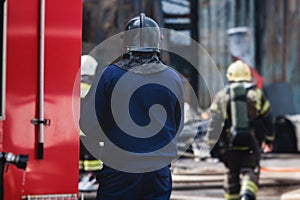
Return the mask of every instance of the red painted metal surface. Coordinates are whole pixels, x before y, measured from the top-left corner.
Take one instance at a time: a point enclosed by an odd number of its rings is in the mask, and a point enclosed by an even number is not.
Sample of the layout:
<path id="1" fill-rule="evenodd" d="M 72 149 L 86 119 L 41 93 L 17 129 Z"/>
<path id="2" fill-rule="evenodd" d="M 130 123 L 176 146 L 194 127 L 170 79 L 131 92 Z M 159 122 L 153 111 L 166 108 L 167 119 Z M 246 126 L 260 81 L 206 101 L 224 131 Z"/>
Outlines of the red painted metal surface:
<path id="1" fill-rule="evenodd" d="M 17 154 L 29 154 L 29 159 L 26 171 L 18 169 L 14 166 L 10 166 L 8 172 L 4 174 L 5 200 L 20 199 L 21 195 L 44 194 L 62 194 L 77 193 L 78 181 L 79 133 L 77 122 L 79 117 L 79 84 L 74 84 L 78 74 L 80 64 L 81 46 L 82 0 L 54 0 L 46 1 L 45 36 L 45 77 L 44 118 L 52 120 L 50 126 L 45 126 L 44 147 L 44 159 L 38 160 L 36 156 L 36 148 L 38 136 L 38 128 L 32 124 L 31 120 L 38 117 L 38 88 L 39 44 L 39 0 L 28 0 L 24 1 L 14 0 L 8 0 L 7 42 L 6 119 L 0 123 L 0 150 Z"/>

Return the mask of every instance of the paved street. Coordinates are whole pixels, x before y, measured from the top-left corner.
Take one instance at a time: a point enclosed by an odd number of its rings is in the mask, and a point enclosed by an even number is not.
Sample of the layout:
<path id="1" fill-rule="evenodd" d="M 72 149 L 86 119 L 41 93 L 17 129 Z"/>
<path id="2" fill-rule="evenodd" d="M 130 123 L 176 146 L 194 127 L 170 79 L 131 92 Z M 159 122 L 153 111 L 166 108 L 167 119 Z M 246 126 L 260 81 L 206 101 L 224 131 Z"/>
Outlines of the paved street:
<path id="1" fill-rule="evenodd" d="M 222 163 L 217 163 L 210 159 L 203 161 L 195 161 L 191 158 L 181 158 L 173 163 L 173 189 L 171 197 L 172 200 L 219 200 L 223 199 L 223 191 L 222 187 L 225 169 Z M 280 200 L 282 194 L 293 190 L 300 189 L 300 163 L 299 154 L 269 154 L 263 158 L 261 163 L 262 169 L 258 196 L 258 200 Z M 95 199 L 95 193 L 86 193 L 84 199 Z"/>
<path id="2" fill-rule="evenodd" d="M 193 159 L 180 159 L 173 164 L 173 190 L 171 198 L 173 200 L 195 200 L 193 199 L 202 200 L 218 200 L 223 199 L 223 191 L 222 187 L 225 169 L 222 163 L 216 163 L 212 160 L 195 162 Z M 258 200 L 280 200 L 281 195 L 287 192 L 300 188 L 300 164 L 299 155 L 295 154 L 294 155 L 272 154 L 264 156 L 261 163 L 262 169 L 258 196 Z"/>

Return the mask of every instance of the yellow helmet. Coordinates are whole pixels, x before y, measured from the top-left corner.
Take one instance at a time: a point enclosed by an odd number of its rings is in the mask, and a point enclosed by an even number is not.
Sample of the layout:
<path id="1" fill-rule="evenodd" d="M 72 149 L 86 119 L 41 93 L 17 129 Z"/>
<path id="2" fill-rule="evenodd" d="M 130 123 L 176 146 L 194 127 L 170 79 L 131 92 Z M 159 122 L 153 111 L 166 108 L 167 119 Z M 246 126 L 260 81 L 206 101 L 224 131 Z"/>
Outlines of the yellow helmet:
<path id="1" fill-rule="evenodd" d="M 247 81 L 251 81 L 251 72 L 249 66 L 245 63 L 239 60 L 234 62 L 228 67 L 227 72 L 227 77 L 228 81 L 232 82 Z"/>

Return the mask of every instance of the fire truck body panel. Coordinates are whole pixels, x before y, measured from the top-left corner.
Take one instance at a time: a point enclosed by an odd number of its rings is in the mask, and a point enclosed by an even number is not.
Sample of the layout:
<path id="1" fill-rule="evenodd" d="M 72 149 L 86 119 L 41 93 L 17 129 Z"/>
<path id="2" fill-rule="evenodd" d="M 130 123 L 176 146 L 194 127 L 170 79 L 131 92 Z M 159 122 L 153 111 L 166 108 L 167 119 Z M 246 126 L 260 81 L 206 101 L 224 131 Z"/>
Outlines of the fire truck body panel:
<path id="1" fill-rule="evenodd" d="M 26 171 L 18 169 L 14 166 L 10 166 L 8 172 L 4 174 L 4 189 L 5 199 L 21 199 L 21 196 L 43 194 L 77 194 L 78 182 L 79 136 L 78 120 L 79 116 L 79 90 L 82 20 L 82 0 L 55 0 L 45 1 L 44 68 L 44 119 L 50 120 L 44 125 L 43 150 L 43 159 L 37 159 L 37 145 L 39 138 L 39 125 L 34 125 L 31 120 L 39 118 L 40 107 L 40 79 L 39 75 L 40 45 L 40 0 L 34 0 L 20 1 L 16 0 L 8 0 L 7 5 L 6 66 L 5 116 L 4 120 L 0 121 L 0 151 L 11 152 L 18 154 L 29 154 L 29 159 Z"/>

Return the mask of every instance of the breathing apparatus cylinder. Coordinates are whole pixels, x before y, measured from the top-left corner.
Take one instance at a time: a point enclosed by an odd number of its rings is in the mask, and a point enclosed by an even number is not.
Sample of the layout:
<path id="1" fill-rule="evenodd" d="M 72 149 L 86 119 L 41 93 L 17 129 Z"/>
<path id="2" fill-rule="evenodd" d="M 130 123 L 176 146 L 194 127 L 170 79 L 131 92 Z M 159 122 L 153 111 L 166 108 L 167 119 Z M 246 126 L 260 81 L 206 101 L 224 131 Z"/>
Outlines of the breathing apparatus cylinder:
<path id="1" fill-rule="evenodd" d="M 248 111 L 247 96 L 247 89 L 242 82 L 235 82 L 230 84 L 229 90 L 230 94 L 230 101 L 231 123 L 231 144 L 229 144 L 233 147 L 250 147 L 253 143 L 253 138 L 250 132 L 249 121 Z"/>
<path id="2" fill-rule="evenodd" d="M 236 128 L 237 129 L 245 129 L 249 128 L 248 108 L 247 101 L 247 97 L 246 95 L 247 91 L 243 84 L 241 83 L 232 83 L 230 86 L 230 95 L 231 99 L 230 103 L 231 109 L 232 122 L 232 126 Z"/>

